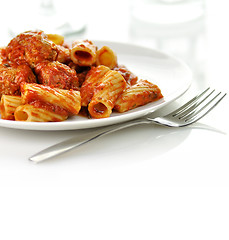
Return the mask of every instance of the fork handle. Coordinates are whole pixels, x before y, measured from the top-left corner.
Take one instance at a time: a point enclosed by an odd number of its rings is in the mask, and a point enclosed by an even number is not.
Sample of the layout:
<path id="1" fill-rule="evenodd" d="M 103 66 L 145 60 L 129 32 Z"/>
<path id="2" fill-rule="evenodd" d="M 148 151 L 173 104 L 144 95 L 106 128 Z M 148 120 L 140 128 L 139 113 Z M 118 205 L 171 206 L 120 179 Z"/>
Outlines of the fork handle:
<path id="1" fill-rule="evenodd" d="M 152 122 L 145 118 L 138 118 L 140 119 L 135 119 L 130 121 L 114 125 L 109 126 L 104 128 L 100 128 L 96 130 L 86 134 L 80 136 L 76 136 L 72 138 L 51 146 L 32 156 L 28 159 L 34 162 L 40 162 L 64 153 L 74 148 L 76 148 L 88 143 L 100 137 L 119 130 L 136 125 L 141 124 L 148 123 Z"/>

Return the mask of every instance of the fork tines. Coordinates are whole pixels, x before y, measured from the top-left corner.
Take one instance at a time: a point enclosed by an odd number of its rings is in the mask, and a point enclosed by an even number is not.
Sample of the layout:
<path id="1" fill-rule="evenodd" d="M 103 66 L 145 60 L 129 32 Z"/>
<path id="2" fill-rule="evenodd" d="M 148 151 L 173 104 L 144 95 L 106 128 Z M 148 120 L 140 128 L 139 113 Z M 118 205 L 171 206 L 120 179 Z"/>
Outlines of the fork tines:
<path id="1" fill-rule="evenodd" d="M 212 90 L 208 88 L 201 93 L 193 98 L 188 102 L 172 113 L 171 112 L 171 116 L 177 118 L 186 122 L 193 122 L 198 120 L 204 116 L 216 106 L 226 95 L 226 93 L 218 92 L 214 89 Z"/>

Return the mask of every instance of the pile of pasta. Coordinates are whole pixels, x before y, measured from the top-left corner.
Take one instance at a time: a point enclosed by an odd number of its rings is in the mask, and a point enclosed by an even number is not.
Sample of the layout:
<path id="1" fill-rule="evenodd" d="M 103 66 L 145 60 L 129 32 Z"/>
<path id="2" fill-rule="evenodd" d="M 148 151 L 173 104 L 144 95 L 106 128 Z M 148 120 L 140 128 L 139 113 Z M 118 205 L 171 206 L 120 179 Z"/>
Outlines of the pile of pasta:
<path id="1" fill-rule="evenodd" d="M 110 116 L 113 111 L 124 112 L 157 100 L 163 97 L 162 93 L 158 86 L 146 80 L 140 79 L 136 76 L 124 66 L 118 64 L 116 53 L 109 46 L 104 46 L 99 49 L 92 41 L 86 40 L 81 40 L 73 41 L 70 45 L 65 42 L 63 36 L 55 34 L 46 34 L 42 31 L 29 31 L 20 34 L 10 41 L 8 45 L 0 49 L 0 95 L 1 99 L 0 110 L 2 119 L 19 121 L 44 122 L 63 121 L 72 116 L 80 113 L 82 109 L 87 110 L 88 117 L 93 118 L 106 118 Z"/>

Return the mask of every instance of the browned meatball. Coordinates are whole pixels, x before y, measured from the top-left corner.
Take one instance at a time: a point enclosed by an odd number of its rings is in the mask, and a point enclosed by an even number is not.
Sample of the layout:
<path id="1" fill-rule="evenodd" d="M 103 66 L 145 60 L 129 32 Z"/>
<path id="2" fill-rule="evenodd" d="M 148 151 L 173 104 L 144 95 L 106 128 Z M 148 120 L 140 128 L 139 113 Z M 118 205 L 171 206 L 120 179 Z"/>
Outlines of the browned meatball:
<path id="1" fill-rule="evenodd" d="M 58 61 L 62 63 L 68 64 L 71 60 L 70 55 L 70 51 L 69 49 L 65 47 L 60 45 L 56 45 L 57 49 L 57 54 L 56 61 Z"/>
<path id="2" fill-rule="evenodd" d="M 14 66 L 15 67 L 4 65 L 0 65 L 0 99 L 3 94 L 8 95 L 20 95 L 20 85 L 22 82 L 35 83 L 36 83 L 36 78 L 32 71 L 30 67 L 26 65 Z"/>
<path id="3" fill-rule="evenodd" d="M 35 72 L 37 76 L 38 80 L 39 83 L 42 84 L 50 86 L 68 90 L 71 89 L 75 90 L 79 90 L 78 86 L 79 88 L 78 78 L 75 70 L 70 68 L 70 67 L 57 61 L 52 61 L 54 62 L 43 62 L 38 64 L 35 68 Z"/>
<path id="4" fill-rule="evenodd" d="M 3 47 L 0 47 L 0 64 L 3 64 L 6 60 L 7 59 L 6 54 L 6 50 L 5 49 L 7 48 Z"/>
<path id="5" fill-rule="evenodd" d="M 19 65 L 23 64 L 27 64 L 31 67 L 33 68 L 37 65 L 36 64 L 45 60 L 52 61 L 56 59 L 57 55 L 57 48 L 55 44 L 47 39 L 47 37 L 42 31 L 38 31 L 32 32 L 33 31 L 29 31 L 20 34 L 11 40 L 7 47 L 6 48 L 6 54 L 9 62 Z"/>

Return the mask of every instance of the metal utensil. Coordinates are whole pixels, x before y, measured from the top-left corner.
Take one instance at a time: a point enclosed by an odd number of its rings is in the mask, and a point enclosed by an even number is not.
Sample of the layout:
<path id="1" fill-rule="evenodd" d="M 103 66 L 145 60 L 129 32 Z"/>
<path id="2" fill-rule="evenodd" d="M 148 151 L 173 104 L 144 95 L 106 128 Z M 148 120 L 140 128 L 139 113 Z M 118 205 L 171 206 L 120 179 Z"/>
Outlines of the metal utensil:
<path id="1" fill-rule="evenodd" d="M 40 162 L 63 153 L 87 143 L 88 143 L 100 137 L 113 132 L 129 127 L 140 124 L 149 124 L 154 123 L 170 127 L 183 127 L 191 124 L 199 120 L 214 108 L 226 95 L 226 93 L 218 92 L 213 89 L 207 88 L 206 90 L 196 96 L 179 108 L 166 116 L 153 118 L 149 117 L 145 117 L 126 122 L 119 124 L 114 125 L 91 132 L 82 136 L 77 136 L 65 141 L 61 142 L 50 147 L 30 157 L 29 160 L 36 162 Z"/>

